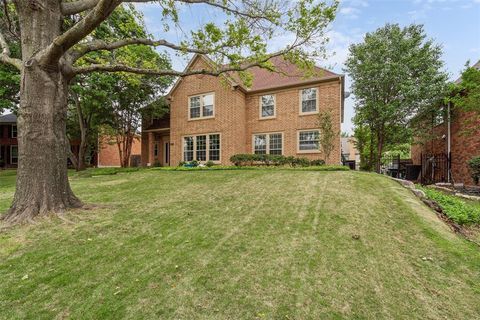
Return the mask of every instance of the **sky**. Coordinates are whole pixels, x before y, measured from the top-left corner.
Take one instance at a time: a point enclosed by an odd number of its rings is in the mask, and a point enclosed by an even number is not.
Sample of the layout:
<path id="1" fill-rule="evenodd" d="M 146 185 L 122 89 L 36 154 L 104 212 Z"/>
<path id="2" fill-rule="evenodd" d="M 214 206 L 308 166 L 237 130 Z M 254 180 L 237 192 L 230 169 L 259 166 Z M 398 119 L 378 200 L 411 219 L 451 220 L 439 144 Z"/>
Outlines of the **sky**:
<path id="1" fill-rule="evenodd" d="M 457 79 L 466 62 L 470 60 L 472 64 L 480 60 L 480 0 L 341 0 L 340 7 L 335 20 L 328 28 L 328 34 L 330 41 L 327 47 L 328 59 L 324 61 L 317 61 L 317 64 L 338 73 L 344 74 L 344 62 L 348 55 L 348 48 L 351 44 L 361 42 L 365 34 L 385 25 L 385 23 L 397 23 L 403 26 L 413 23 L 424 25 L 427 36 L 442 46 L 445 69 L 453 80 Z M 176 42 L 184 38 L 190 30 L 194 30 L 200 25 L 212 20 L 217 21 L 223 18 L 216 9 L 194 6 L 182 7 L 180 13 L 181 29 L 175 28 L 165 31 L 161 19 L 161 12 L 157 4 L 140 4 L 136 7 L 144 13 L 147 29 L 157 39 L 165 39 Z M 351 133 L 353 129 L 351 119 L 354 114 L 354 97 L 350 96 L 345 102 L 345 121 L 342 125 L 342 131 Z M 172 61 L 174 68 L 181 71 L 187 65 L 188 58 L 173 56 Z M 288 43 L 288 37 L 278 37 L 270 46 L 272 51 Z M 346 91 L 349 91 L 350 79 L 346 73 Z"/>

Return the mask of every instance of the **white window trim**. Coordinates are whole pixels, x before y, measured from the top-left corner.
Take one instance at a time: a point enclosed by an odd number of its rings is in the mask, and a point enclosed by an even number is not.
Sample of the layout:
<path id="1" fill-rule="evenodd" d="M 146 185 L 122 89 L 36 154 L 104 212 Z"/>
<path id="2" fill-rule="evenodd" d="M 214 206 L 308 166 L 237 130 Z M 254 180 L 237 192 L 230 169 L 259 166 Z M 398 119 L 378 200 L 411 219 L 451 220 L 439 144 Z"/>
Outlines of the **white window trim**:
<path id="1" fill-rule="evenodd" d="M 277 115 L 276 110 L 276 95 L 272 93 L 273 94 L 263 94 L 259 96 L 259 119 L 262 120 L 275 119 Z M 269 116 L 265 117 L 262 116 L 262 98 L 263 96 L 267 96 L 269 95 L 273 96 L 274 107 L 274 111 L 273 116 Z"/>
<path id="2" fill-rule="evenodd" d="M 282 138 L 282 151 L 281 155 L 284 155 L 284 150 L 285 152 L 284 145 L 285 140 L 284 137 L 284 132 L 264 132 L 260 133 L 253 133 L 252 136 L 252 154 L 255 154 L 255 136 L 260 135 L 266 135 L 267 137 L 267 143 L 266 150 L 266 154 L 270 154 L 270 135 L 273 134 L 280 134 Z"/>
<path id="3" fill-rule="evenodd" d="M 188 121 L 202 120 L 205 119 L 211 119 L 215 117 L 215 93 L 213 92 L 206 92 L 208 93 L 204 93 L 192 95 L 188 96 L 188 111 L 187 109 L 188 117 Z M 212 116 L 203 116 L 203 96 L 207 96 L 205 95 L 212 95 L 213 97 L 213 112 Z M 191 114 L 190 110 L 191 106 L 191 98 L 195 98 L 193 97 L 200 97 L 200 117 L 196 118 L 191 118 Z"/>
<path id="4" fill-rule="evenodd" d="M 206 160 L 204 161 L 200 161 L 198 162 L 204 163 L 210 161 L 209 152 L 210 142 L 209 135 L 219 135 L 220 143 L 219 156 L 219 160 L 212 160 L 212 162 L 216 164 L 220 164 L 222 160 L 222 134 L 219 132 L 215 132 L 211 133 L 206 133 L 191 135 L 185 135 L 181 137 L 182 159 L 181 161 L 185 161 L 185 156 L 184 139 L 188 137 L 193 137 L 193 160 L 199 161 L 196 158 L 196 137 L 199 136 L 207 136 L 206 141 Z"/>
<path id="5" fill-rule="evenodd" d="M 10 164 L 18 164 L 18 145 L 10 145 Z M 13 156 L 12 158 L 13 153 L 12 150 L 15 146 L 17 149 L 17 161 L 15 162 L 13 162 Z"/>
<path id="6" fill-rule="evenodd" d="M 308 132 L 317 131 L 319 134 L 320 136 L 320 130 L 318 129 L 303 129 L 297 131 L 297 142 L 296 140 L 297 148 L 297 153 L 302 154 L 314 154 L 321 153 L 321 151 L 319 149 L 315 150 L 300 150 L 300 133 L 303 132 Z"/>
<path id="7" fill-rule="evenodd" d="M 307 87 L 299 90 L 299 114 L 302 115 L 309 115 L 318 114 L 319 112 L 319 88 L 317 87 Z M 315 89 L 316 91 L 316 102 L 315 107 L 316 105 L 316 111 L 307 112 L 303 112 L 302 109 L 302 91 L 307 89 Z"/>
<path id="8" fill-rule="evenodd" d="M 11 137 L 13 138 L 17 138 L 18 136 L 18 129 L 17 125 L 12 125 L 11 128 Z M 15 137 L 14 135 L 13 137 L 14 127 L 16 128 L 15 133 Z"/>

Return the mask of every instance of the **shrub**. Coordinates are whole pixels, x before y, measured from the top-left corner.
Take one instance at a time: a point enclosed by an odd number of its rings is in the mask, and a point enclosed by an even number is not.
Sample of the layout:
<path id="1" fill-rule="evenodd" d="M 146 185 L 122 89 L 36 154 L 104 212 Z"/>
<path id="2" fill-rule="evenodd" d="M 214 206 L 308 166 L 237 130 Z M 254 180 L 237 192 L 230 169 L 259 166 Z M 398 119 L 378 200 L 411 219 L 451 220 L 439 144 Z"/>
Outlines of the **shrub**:
<path id="1" fill-rule="evenodd" d="M 470 166 L 471 175 L 473 179 L 475 184 L 479 184 L 480 180 L 480 156 L 476 156 L 478 157 L 474 157 L 470 160 L 468 162 L 469 168 Z"/>
<path id="2" fill-rule="evenodd" d="M 214 166 L 214 162 L 210 160 L 208 161 L 207 161 L 205 165 L 207 166 L 205 167 L 210 167 Z"/>
<path id="3" fill-rule="evenodd" d="M 435 190 L 430 188 L 426 188 L 418 187 L 424 191 L 427 197 L 437 202 L 443 210 L 446 215 L 455 222 L 459 224 L 480 224 L 480 206 L 473 203 L 467 202 L 453 195 L 448 195 L 440 191 Z"/>
<path id="4" fill-rule="evenodd" d="M 180 161 L 178 165 L 179 167 L 183 167 L 184 166 L 186 162 L 184 161 Z"/>
<path id="5" fill-rule="evenodd" d="M 292 167 L 297 167 L 320 166 L 326 163 L 322 160 L 313 160 L 311 161 L 306 158 L 298 158 L 291 156 L 287 157 L 282 155 L 258 154 L 236 154 L 231 157 L 230 160 L 235 166 L 251 166 L 255 165 L 278 166 L 290 165 Z"/>
<path id="6" fill-rule="evenodd" d="M 311 160 L 310 163 L 311 166 L 321 166 L 325 165 L 325 161 L 320 159 L 314 159 L 316 160 Z"/>
<path id="7" fill-rule="evenodd" d="M 159 160 L 157 160 L 153 163 L 153 167 L 161 167 L 161 164 Z"/>

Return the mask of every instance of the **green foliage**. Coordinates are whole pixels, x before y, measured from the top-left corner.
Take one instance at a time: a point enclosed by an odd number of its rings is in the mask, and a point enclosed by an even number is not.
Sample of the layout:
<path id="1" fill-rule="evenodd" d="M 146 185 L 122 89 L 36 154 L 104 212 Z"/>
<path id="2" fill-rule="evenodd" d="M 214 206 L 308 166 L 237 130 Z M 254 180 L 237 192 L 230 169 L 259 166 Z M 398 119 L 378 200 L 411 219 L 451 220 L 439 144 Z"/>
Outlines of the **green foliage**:
<path id="1" fill-rule="evenodd" d="M 480 224 L 480 205 L 474 205 L 473 203 L 467 202 L 457 197 L 452 195 L 448 195 L 440 191 L 435 190 L 431 188 L 426 188 L 418 187 L 424 191 L 427 197 L 437 202 L 444 211 L 447 216 L 455 222 L 459 224 Z"/>
<path id="2" fill-rule="evenodd" d="M 413 24 L 402 29 L 398 24 L 388 24 L 372 33 L 367 33 L 362 43 L 351 45 L 345 71 L 353 78 L 352 91 L 356 99 L 354 124 L 364 130 L 368 127 L 369 161 L 367 167 L 372 167 L 373 155 L 378 169 L 380 158 L 385 148 L 393 144 L 410 142 L 412 136 L 411 125 L 412 115 L 431 113 L 442 100 L 446 91 L 447 74 L 443 70 L 442 49 L 426 36 L 423 26 Z M 363 139 L 364 147 L 368 144 Z"/>
<path id="3" fill-rule="evenodd" d="M 471 173 L 471 175 L 476 185 L 477 184 L 478 184 L 480 180 L 480 156 L 476 156 L 469 160 L 468 163 Z"/>
<path id="4" fill-rule="evenodd" d="M 213 167 L 215 165 L 213 161 L 210 160 L 205 163 L 206 167 Z"/>
<path id="5" fill-rule="evenodd" d="M 323 112 L 319 114 L 318 119 L 318 127 L 320 132 L 319 143 L 320 150 L 323 153 L 325 162 L 327 161 L 329 157 L 335 146 L 334 140 L 338 137 L 338 133 L 334 129 L 331 112 Z"/>
<path id="6" fill-rule="evenodd" d="M 459 108 L 465 111 L 473 111 L 480 115 L 480 70 L 474 67 L 471 67 L 467 62 L 466 69 L 462 73 L 461 77 L 461 81 L 458 83 L 453 83 L 450 88 L 451 92 L 451 96 L 447 98 L 447 102 L 452 102 L 454 106 Z"/>
<path id="7" fill-rule="evenodd" d="M 261 165 L 270 166 L 270 165 L 277 166 L 283 166 L 288 165 L 292 167 L 324 166 L 326 161 L 320 160 L 314 160 L 310 161 L 308 158 L 290 156 L 263 154 L 234 154 L 229 160 L 236 166 L 248 166 Z"/>

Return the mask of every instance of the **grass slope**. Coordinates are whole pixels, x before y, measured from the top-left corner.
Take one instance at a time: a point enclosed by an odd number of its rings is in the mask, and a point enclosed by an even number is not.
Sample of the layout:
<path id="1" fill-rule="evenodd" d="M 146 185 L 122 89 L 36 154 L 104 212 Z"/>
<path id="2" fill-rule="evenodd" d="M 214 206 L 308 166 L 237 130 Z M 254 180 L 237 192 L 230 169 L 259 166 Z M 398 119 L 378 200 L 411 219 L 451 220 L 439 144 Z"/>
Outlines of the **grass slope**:
<path id="1" fill-rule="evenodd" d="M 0 235 L 0 318 L 75 319 L 336 319 L 344 318 L 474 319 L 480 316 L 480 249 L 452 234 L 434 214 L 397 183 L 377 175 L 354 172 L 319 172 L 282 170 L 208 171 L 185 172 L 143 170 L 138 172 L 85 178 L 73 176 L 71 182 L 74 190 L 85 202 L 103 204 L 109 207 L 88 211 L 71 212 L 67 217 L 75 222 L 71 224 L 55 219 L 47 219 L 33 226 L 16 227 Z M 6 209 L 13 195 L 14 177 L 0 172 L 0 209 Z"/>

